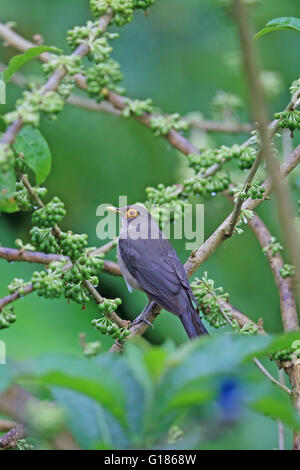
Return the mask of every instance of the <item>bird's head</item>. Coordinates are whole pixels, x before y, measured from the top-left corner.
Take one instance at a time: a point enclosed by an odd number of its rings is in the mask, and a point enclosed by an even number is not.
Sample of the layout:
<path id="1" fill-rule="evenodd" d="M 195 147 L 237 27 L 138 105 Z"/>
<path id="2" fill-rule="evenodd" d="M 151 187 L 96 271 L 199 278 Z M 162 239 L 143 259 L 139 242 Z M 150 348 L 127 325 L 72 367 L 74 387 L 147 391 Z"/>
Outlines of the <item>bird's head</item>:
<path id="1" fill-rule="evenodd" d="M 139 223 L 143 223 L 144 221 L 148 221 L 149 217 L 151 217 L 151 216 L 147 209 L 143 205 L 139 204 L 135 204 L 131 205 L 128 205 L 121 208 L 113 207 L 107 207 L 107 210 L 117 213 L 120 215 L 122 221 L 122 225 L 126 226 L 134 221 Z"/>
<path id="2" fill-rule="evenodd" d="M 107 210 L 114 212 L 119 214 L 121 218 L 123 237 L 125 231 L 129 233 L 133 236 L 133 232 L 135 232 L 137 238 L 152 238 L 153 233 L 156 233 L 155 238 L 159 237 L 158 236 L 159 230 L 158 226 L 156 222 L 143 204 L 134 204 L 132 205 L 128 205 L 121 208 L 111 207 L 107 207 Z"/>

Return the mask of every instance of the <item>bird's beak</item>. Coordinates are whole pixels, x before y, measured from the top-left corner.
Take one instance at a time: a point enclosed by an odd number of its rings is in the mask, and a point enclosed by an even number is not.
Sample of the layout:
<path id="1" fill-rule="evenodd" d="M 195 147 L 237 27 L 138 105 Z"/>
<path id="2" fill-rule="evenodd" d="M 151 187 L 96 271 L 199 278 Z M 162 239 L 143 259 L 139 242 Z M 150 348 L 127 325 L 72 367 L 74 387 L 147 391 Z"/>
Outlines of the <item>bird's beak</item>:
<path id="1" fill-rule="evenodd" d="M 116 207 L 110 206 L 106 207 L 107 210 L 112 212 L 119 213 L 120 209 Z"/>

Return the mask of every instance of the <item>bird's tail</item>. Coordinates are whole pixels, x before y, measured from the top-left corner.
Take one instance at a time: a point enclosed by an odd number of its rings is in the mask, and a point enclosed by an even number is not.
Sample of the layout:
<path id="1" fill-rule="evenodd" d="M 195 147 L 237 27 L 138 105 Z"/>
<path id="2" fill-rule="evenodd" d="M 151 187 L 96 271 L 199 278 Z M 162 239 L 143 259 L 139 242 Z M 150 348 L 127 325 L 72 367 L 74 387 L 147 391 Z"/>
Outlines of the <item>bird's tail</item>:
<path id="1" fill-rule="evenodd" d="M 197 311 L 191 308 L 188 312 L 184 314 L 179 317 L 186 332 L 190 339 L 204 334 L 208 334 L 208 332 L 203 324 L 199 315 Z"/>

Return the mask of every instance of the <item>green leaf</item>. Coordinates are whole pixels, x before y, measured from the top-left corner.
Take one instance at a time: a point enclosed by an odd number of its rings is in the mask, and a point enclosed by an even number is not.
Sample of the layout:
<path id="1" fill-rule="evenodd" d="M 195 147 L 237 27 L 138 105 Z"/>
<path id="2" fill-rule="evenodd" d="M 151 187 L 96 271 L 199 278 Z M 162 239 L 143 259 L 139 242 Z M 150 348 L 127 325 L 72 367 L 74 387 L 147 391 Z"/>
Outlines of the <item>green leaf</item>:
<path id="1" fill-rule="evenodd" d="M 23 154 L 26 162 L 36 175 L 36 183 L 40 184 L 44 182 L 50 172 L 52 159 L 51 152 L 47 143 L 47 142 L 39 131 L 31 126 L 28 125 L 23 127 L 19 133 L 15 143 L 15 150 Z"/>
<path id="2" fill-rule="evenodd" d="M 18 207 L 14 199 L 14 194 L 16 190 L 16 178 L 15 173 L 13 167 L 6 170 L 1 172 L 0 173 L 0 211 L 6 212 L 10 213 L 18 211 Z"/>
<path id="3" fill-rule="evenodd" d="M 255 40 L 270 32 L 280 30 L 288 30 L 293 31 L 300 32 L 300 20 L 299 18 L 291 17 L 279 17 L 281 18 L 276 18 L 268 22 L 265 27 L 256 34 L 254 38 Z"/>
<path id="4" fill-rule="evenodd" d="M 91 360 L 67 356 L 55 355 L 41 357 L 32 362 L 28 363 L 21 374 L 25 377 L 34 377 L 37 383 L 47 386 L 63 387 L 71 389 L 81 393 L 93 399 L 102 405 L 119 420 L 123 426 L 127 426 L 125 410 L 125 396 L 124 391 L 119 382 L 116 381 L 108 368 Z"/>
<path id="5" fill-rule="evenodd" d="M 151 376 L 153 379 L 158 380 L 161 376 L 165 368 L 167 356 L 167 353 L 163 348 L 154 346 L 148 350 L 145 354 L 144 357 L 144 361 Z"/>
<path id="6" fill-rule="evenodd" d="M 61 50 L 54 47 L 44 46 L 35 46 L 32 47 L 22 54 L 15 55 L 10 61 L 7 68 L 3 72 L 3 77 L 5 82 L 8 82 L 13 75 L 26 63 L 44 52 L 49 52 L 59 54 L 63 53 Z"/>
<path id="7" fill-rule="evenodd" d="M 295 409 L 292 405 L 288 397 L 284 393 L 277 390 L 275 386 L 273 386 L 273 393 L 266 396 L 260 398 L 254 403 L 250 406 L 256 411 L 262 413 L 274 419 L 278 419 L 287 425 L 294 429 L 300 430 L 300 419 Z"/>

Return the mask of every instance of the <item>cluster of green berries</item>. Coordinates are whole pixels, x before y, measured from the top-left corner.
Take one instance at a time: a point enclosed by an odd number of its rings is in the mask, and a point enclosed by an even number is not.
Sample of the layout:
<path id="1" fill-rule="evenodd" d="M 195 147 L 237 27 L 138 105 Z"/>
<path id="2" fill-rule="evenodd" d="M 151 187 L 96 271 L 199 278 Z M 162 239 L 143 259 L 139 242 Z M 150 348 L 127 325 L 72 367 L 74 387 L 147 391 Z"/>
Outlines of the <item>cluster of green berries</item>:
<path id="1" fill-rule="evenodd" d="M 39 127 L 40 118 L 39 111 L 41 96 L 39 93 L 31 91 L 24 91 L 22 97 L 16 101 L 16 110 L 8 113 L 3 117 L 8 125 L 15 121 L 19 118 L 21 118 L 25 124 L 29 124 L 35 127 Z"/>
<path id="2" fill-rule="evenodd" d="M 71 54 L 73 55 L 52 55 L 51 59 L 47 63 L 43 64 L 43 70 L 47 77 L 49 76 L 57 70 L 66 69 L 69 75 L 74 75 L 81 72 L 81 58 L 77 55 Z"/>
<path id="3" fill-rule="evenodd" d="M 206 271 L 203 277 L 200 281 L 197 277 L 191 284 L 192 289 L 203 314 L 205 315 L 205 318 L 209 323 L 212 327 L 219 328 L 225 326 L 227 322 L 220 308 L 219 302 L 223 302 L 228 300 L 229 295 L 223 291 L 223 287 L 215 288 L 214 281 L 208 278 Z M 231 318 L 231 314 L 230 310 L 225 307 L 223 307 L 228 317 Z"/>
<path id="4" fill-rule="evenodd" d="M 64 107 L 64 100 L 57 91 L 48 91 L 42 95 L 42 99 L 40 104 L 39 111 L 41 111 L 45 113 L 50 120 L 55 120 Z"/>
<path id="5" fill-rule="evenodd" d="M 206 168 L 208 168 L 214 164 L 216 164 L 228 161 L 234 158 L 239 158 L 242 151 L 240 146 L 236 145 L 229 147 L 223 145 L 219 148 L 212 149 L 208 149 L 204 150 L 197 154 L 189 154 L 187 157 L 188 162 L 190 167 L 194 169 L 196 173 L 197 173 Z"/>
<path id="6" fill-rule="evenodd" d="M 14 162 L 15 170 L 20 172 L 23 173 L 27 173 L 29 169 L 29 168 L 23 154 L 19 152 L 15 152 L 15 160 Z"/>
<path id="7" fill-rule="evenodd" d="M 295 266 L 290 264 L 284 264 L 284 265 L 280 270 L 280 275 L 284 278 L 291 277 L 295 277 Z"/>
<path id="8" fill-rule="evenodd" d="M 123 89 L 116 85 L 123 79 L 122 75 L 120 71 L 120 64 L 112 59 L 109 59 L 108 61 L 96 64 L 92 67 L 86 70 L 86 76 L 88 89 L 88 93 L 92 96 L 96 96 L 99 101 L 104 98 L 106 94 L 108 89 L 115 91 L 119 93 L 123 93 Z"/>
<path id="9" fill-rule="evenodd" d="M 66 215 L 66 211 L 64 207 L 64 203 L 57 197 L 55 197 L 42 208 L 35 210 L 32 216 L 32 221 L 33 225 L 43 228 L 48 228 L 53 227 L 63 219 Z"/>
<path id="10" fill-rule="evenodd" d="M 291 133 L 291 137 L 293 137 L 294 130 L 296 129 L 300 129 L 300 112 L 296 110 L 290 110 L 274 114 L 274 118 L 279 120 L 278 121 L 278 127 L 281 128 L 285 128 L 289 129 Z"/>
<path id="11" fill-rule="evenodd" d="M 295 359 L 300 359 L 300 349 L 299 345 L 297 341 L 294 342 L 296 343 L 289 348 L 286 348 L 279 351 L 277 351 L 272 354 L 272 358 L 277 361 L 289 361 Z"/>
<path id="12" fill-rule="evenodd" d="M 124 117 L 129 117 L 132 115 L 140 116 L 144 114 L 145 113 L 152 113 L 153 111 L 153 104 L 151 99 L 141 100 L 134 100 L 126 99 L 126 106 L 123 111 L 123 113 L 122 113 Z"/>
<path id="13" fill-rule="evenodd" d="M 249 197 L 252 199 L 262 199 L 265 192 L 265 188 L 258 182 L 256 184 L 256 182 L 251 184 L 249 189 L 247 193 L 243 186 L 238 188 L 231 188 L 229 189 L 229 193 L 234 196 L 234 202 L 236 202 L 240 198 L 244 200 L 248 198 Z"/>
<path id="14" fill-rule="evenodd" d="M 109 315 L 113 313 L 118 307 L 122 302 L 120 298 L 117 298 L 113 299 L 104 299 L 104 301 L 102 303 L 98 304 L 99 311 L 104 315 Z"/>
<path id="15" fill-rule="evenodd" d="M 106 316 L 101 317 L 103 318 L 92 320 L 92 324 L 95 329 L 99 330 L 102 334 L 107 335 L 111 335 L 113 339 L 117 339 L 121 341 L 124 341 L 130 333 L 128 328 L 120 328 Z"/>
<path id="16" fill-rule="evenodd" d="M 122 26 L 131 21 L 133 17 L 133 6 L 134 8 L 133 0 L 90 0 L 90 7 L 93 14 L 97 19 L 110 11 L 108 10 L 113 10 L 113 20 L 114 24 L 118 26 Z"/>
<path id="17" fill-rule="evenodd" d="M 27 190 L 21 181 L 20 181 L 16 183 L 16 191 L 14 195 L 14 198 L 20 210 L 25 211 L 29 211 L 33 209 L 33 206 L 32 201 L 29 195 Z M 47 189 L 43 187 L 34 187 L 35 192 L 39 198 L 43 198 L 45 197 L 47 193 Z"/>
<path id="18" fill-rule="evenodd" d="M 151 204 L 156 204 L 161 205 L 163 204 L 172 202 L 177 200 L 180 188 L 180 186 L 179 185 L 167 186 L 167 188 L 164 184 L 160 183 L 156 188 L 151 187 L 147 187 L 145 190 L 147 197 L 148 202 Z"/>
<path id="19" fill-rule="evenodd" d="M 85 287 L 81 282 L 75 284 L 70 282 L 69 282 L 64 285 L 64 295 L 68 300 L 72 300 L 81 305 L 83 305 L 83 309 L 84 308 L 86 303 L 90 300 L 90 296 L 89 293 Z"/>
<path id="20" fill-rule="evenodd" d="M 229 174 L 225 173 L 220 173 L 206 178 L 196 175 L 183 182 L 185 193 L 193 193 L 196 195 L 215 195 L 219 192 L 221 192 L 228 188 L 230 183 L 230 179 Z"/>
<path id="21" fill-rule="evenodd" d="M 97 255 L 93 255 L 89 253 L 83 253 L 78 259 L 70 269 L 63 274 L 63 278 L 65 282 L 70 283 L 77 283 L 81 282 L 85 280 L 90 280 L 94 286 L 98 286 L 98 280 L 97 276 L 103 267 L 103 254 Z"/>
<path id="22" fill-rule="evenodd" d="M 244 324 L 241 328 L 236 319 L 232 318 L 231 321 L 231 325 L 234 330 L 238 333 L 246 336 L 258 334 L 258 326 L 251 322 Z"/>
<path id="23" fill-rule="evenodd" d="M 256 182 L 258 183 L 252 183 L 248 193 L 252 200 L 253 199 L 262 199 L 265 192 L 265 188 L 263 186 L 262 187 L 260 182 Z"/>
<path id="24" fill-rule="evenodd" d="M 184 212 L 184 201 L 179 199 L 176 201 L 171 203 L 167 203 L 161 206 L 150 206 L 146 205 L 148 209 L 157 222 L 161 230 L 165 229 L 169 224 L 178 220 L 182 219 Z"/>
<path id="25" fill-rule="evenodd" d="M 54 253 L 59 253 L 60 250 L 58 242 L 56 238 L 53 234 L 51 228 L 45 228 L 33 227 L 30 231 L 31 241 L 32 245 L 38 250 L 47 254 Z"/>
<path id="26" fill-rule="evenodd" d="M 262 251 L 265 255 L 270 249 L 271 251 L 272 256 L 276 255 L 278 253 L 283 250 L 283 248 L 281 244 L 277 241 L 276 237 L 272 236 L 268 245 L 265 246 Z"/>
<path id="27" fill-rule="evenodd" d="M 22 279 L 18 278 L 14 278 L 12 282 L 8 285 L 8 289 L 10 293 L 13 293 L 17 292 L 21 297 L 25 295 L 25 291 L 26 287 L 31 283 L 27 282 L 27 283 Z"/>
<path id="28" fill-rule="evenodd" d="M 32 276 L 31 281 L 35 290 L 37 291 L 38 296 L 41 296 L 45 298 L 58 298 L 62 295 L 63 289 L 63 282 L 61 272 L 58 268 L 56 263 L 53 264 L 51 263 L 47 271 L 35 271 Z"/>
<path id="29" fill-rule="evenodd" d="M 83 43 L 88 39 L 89 45 L 92 40 L 101 35 L 102 31 L 97 22 L 89 21 L 83 26 L 76 26 L 72 29 L 68 30 L 67 35 L 67 41 L 71 49 L 73 50 L 77 47 Z"/>
<path id="30" fill-rule="evenodd" d="M 73 261 L 77 260 L 81 255 L 84 250 L 88 244 L 88 238 L 87 234 L 75 234 L 71 231 L 65 232 L 67 233 L 62 232 L 60 238 L 59 243 L 62 253 L 67 256 Z"/>
<path id="31" fill-rule="evenodd" d="M 11 324 L 15 322 L 16 320 L 16 314 L 15 316 L 13 307 L 8 307 L 1 310 L 0 311 L 0 329 L 2 329 L 9 328 Z"/>
<path id="32" fill-rule="evenodd" d="M 255 160 L 257 153 L 255 149 L 251 146 L 242 149 L 238 157 L 237 156 L 238 164 L 239 168 L 242 170 L 246 170 L 251 168 Z"/>
<path id="33" fill-rule="evenodd" d="M 188 129 L 188 123 L 180 118 L 180 114 L 175 113 L 167 116 L 153 116 L 150 120 L 150 126 L 153 131 L 155 136 L 166 135 L 173 129 L 179 131 Z"/>
<path id="34" fill-rule="evenodd" d="M 148 8 L 155 3 L 155 0 L 133 0 L 133 2 L 134 8 L 139 9 L 137 8 L 144 9 L 144 10 Z"/>
<path id="35" fill-rule="evenodd" d="M 55 119 L 64 106 L 64 101 L 57 91 L 49 91 L 45 93 L 42 93 L 43 89 L 38 90 L 26 91 L 23 92 L 23 97 L 16 102 L 16 110 L 6 114 L 4 118 L 7 124 L 10 124 L 19 118 L 21 118 L 25 124 L 29 124 L 35 127 L 38 127 L 40 122 L 40 111 L 46 113 L 49 119 Z"/>
<path id="36" fill-rule="evenodd" d="M 57 90 L 57 91 L 61 97 L 65 100 L 69 97 L 75 85 L 75 80 L 72 76 L 66 75 L 61 81 Z"/>
<path id="37" fill-rule="evenodd" d="M 290 91 L 291 95 L 295 95 L 294 94 L 299 92 L 300 88 L 300 79 L 296 79 L 298 80 L 293 81 L 291 86 L 290 87 Z"/>

